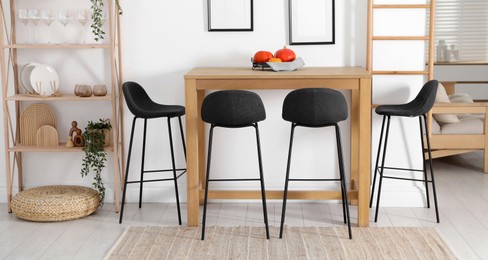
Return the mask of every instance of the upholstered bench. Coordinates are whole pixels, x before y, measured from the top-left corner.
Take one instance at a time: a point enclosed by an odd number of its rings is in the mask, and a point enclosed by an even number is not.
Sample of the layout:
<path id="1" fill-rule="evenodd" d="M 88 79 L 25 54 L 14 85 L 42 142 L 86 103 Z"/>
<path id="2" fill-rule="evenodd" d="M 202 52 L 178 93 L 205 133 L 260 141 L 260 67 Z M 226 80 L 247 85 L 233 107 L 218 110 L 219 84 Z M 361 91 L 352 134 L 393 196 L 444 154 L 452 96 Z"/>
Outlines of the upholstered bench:
<path id="1" fill-rule="evenodd" d="M 11 207 L 16 216 L 22 219 L 39 222 L 47 222 L 71 220 L 87 216 L 95 212 L 100 205 L 100 197 L 98 192 L 90 188 L 79 186 L 56 185 L 54 186 L 44 186 L 32 188 L 18 193 L 14 197 L 12 201 Z"/>
<path id="2" fill-rule="evenodd" d="M 439 85 L 436 102 L 432 110 L 431 129 L 431 146 L 433 158 L 436 158 L 476 151 L 484 151 L 483 160 L 483 164 L 484 172 L 488 174 L 488 102 L 475 102 L 468 94 L 453 94 L 449 95 L 441 84 Z"/>

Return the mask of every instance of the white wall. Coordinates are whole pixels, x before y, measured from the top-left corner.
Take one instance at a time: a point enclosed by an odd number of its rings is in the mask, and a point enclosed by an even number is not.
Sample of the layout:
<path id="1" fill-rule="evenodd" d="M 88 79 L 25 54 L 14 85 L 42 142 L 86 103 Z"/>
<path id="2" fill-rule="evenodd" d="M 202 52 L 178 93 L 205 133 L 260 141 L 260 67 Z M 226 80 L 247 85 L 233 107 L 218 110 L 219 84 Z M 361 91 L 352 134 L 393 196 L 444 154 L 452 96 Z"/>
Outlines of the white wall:
<path id="1" fill-rule="evenodd" d="M 254 1 L 254 32 L 207 32 L 206 0 L 191 0 L 169 1 L 153 0 L 139 1 L 121 0 L 124 11 L 122 19 L 123 80 L 138 82 L 145 87 L 151 97 L 157 102 L 184 105 L 184 86 L 183 75 L 193 67 L 202 66 L 240 66 L 251 67 L 250 58 L 257 50 L 276 50 L 287 44 L 287 0 Z M 291 47 L 305 62 L 307 66 L 365 66 L 367 1 L 336 0 L 336 45 L 298 46 Z M 260 126 L 266 185 L 268 189 L 283 189 L 287 149 L 289 138 L 289 125 L 281 119 L 281 104 L 288 91 L 258 91 L 266 106 L 267 118 Z M 107 66 L 97 53 L 86 54 L 87 51 L 23 51 L 18 63 L 36 59 L 53 65 L 64 80 L 63 90 L 71 92 L 75 84 L 83 82 L 90 84 L 105 82 L 108 76 Z M 257 166 L 253 133 L 248 129 L 237 130 L 217 129 L 215 139 L 213 169 L 214 175 L 245 176 L 257 174 Z M 24 156 L 24 181 L 27 188 L 47 184 L 77 184 L 89 186 L 92 178 L 80 179 L 79 170 L 83 154 L 41 153 L 29 153 Z M 298 129 L 297 134 L 292 173 L 312 173 L 312 177 L 325 172 L 328 176 L 337 174 L 336 154 L 332 129 Z M 87 121 L 110 115 L 99 112 L 108 109 L 103 103 L 87 107 L 83 104 L 55 104 L 59 133 L 67 133 L 71 120 L 77 120 L 83 129 Z M 147 169 L 170 165 L 166 127 L 163 121 L 150 121 L 149 126 L 146 165 Z M 413 97 L 421 85 L 422 79 L 404 79 L 393 82 L 388 79 L 376 79 L 380 84 L 379 90 L 373 94 L 376 101 L 404 101 Z M 144 201 L 175 201 L 172 183 L 162 184 L 148 184 L 144 191 Z M 139 131 L 136 135 L 131 171 L 132 176 L 139 170 L 141 135 Z M 112 201 L 113 187 L 112 162 L 110 159 L 103 177 L 107 187 L 107 202 Z M 349 170 L 349 121 L 341 123 L 344 149 L 346 156 L 346 170 Z M 127 149 L 132 118 L 130 112 L 125 108 L 124 125 L 126 148 Z M 374 163 L 376 150 L 378 119 L 374 116 L 372 151 Z M 5 202 L 5 175 L 0 173 L 0 202 Z M 32 0 L 23 0 L 18 3 L 26 8 L 38 8 L 42 4 Z M 129 194 L 128 201 L 136 201 L 137 185 L 131 185 L 128 190 Z M 383 61 L 387 64 L 405 64 L 402 57 Z M 410 143 L 410 139 L 403 139 L 404 131 L 399 131 L 398 143 Z M 183 200 L 185 200 L 186 181 L 180 180 Z M 403 184 L 390 186 L 391 191 L 403 190 Z M 419 194 L 415 187 L 407 186 L 407 192 Z M 67 5 L 60 0 L 54 8 L 63 8 Z M 414 161 L 405 149 L 404 158 Z M 183 157 L 179 156 L 178 163 L 184 165 Z M 62 27 L 52 30 L 62 33 Z M 413 47 L 413 54 L 417 53 L 418 47 Z M 182 144 L 177 140 L 176 148 Z M 221 188 L 233 187 L 227 184 Z M 3 148 L 0 154 L 4 159 Z M 344 92 L 348 99 L 350 93 Z M 4 168 L 2 158 L 0 167 Z M 181 148 L 176 152 L 181 155 Z M 248 186 L 238 184 L 243 188 Z"/>

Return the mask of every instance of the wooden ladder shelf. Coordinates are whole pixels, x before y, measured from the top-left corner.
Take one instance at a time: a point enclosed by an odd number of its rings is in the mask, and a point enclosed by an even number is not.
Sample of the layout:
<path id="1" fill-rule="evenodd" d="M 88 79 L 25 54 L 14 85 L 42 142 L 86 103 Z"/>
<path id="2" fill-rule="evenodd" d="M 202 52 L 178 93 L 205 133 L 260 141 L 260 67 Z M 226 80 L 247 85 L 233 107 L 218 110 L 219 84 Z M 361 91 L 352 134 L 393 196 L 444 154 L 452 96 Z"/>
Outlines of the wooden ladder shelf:
<path id="1" fill-rule="evenodd" d="M 435 6 L 435 0 L 431 0 L 429 4 L 374 4 L 374 0 L 368 0 L 368 22 L 367 39 L 368 37 L 367 46 L 367 70 L 373 75 L 427 75 L 429 80 L 433 79 L 434 59 L 434 28 Z M 373 70 L 373 47 L 374 41 L 428 41 L 427 64 L 427 69 L 420 71 L 375 70 Z M 375 19 L 374 14 L 376 9 L 424 9 L 429 10 L 428 35 L 408 36 L 396 35 L 398 36 L 382 36 L 374 35 L 373 26 Z"/>

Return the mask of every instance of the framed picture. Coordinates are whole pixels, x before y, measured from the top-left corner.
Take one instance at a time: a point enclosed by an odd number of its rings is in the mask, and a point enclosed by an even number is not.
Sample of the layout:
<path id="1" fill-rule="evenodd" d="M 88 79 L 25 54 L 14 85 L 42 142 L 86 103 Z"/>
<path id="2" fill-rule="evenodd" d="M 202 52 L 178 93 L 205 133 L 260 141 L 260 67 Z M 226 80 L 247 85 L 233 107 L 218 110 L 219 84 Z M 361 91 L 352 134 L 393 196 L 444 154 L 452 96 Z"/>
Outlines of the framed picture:
<path id="1" fill-rule="evenodd" d="M 308 45 L 331 44 L 335 44 L 335 0 L 289 0 L 289 45 Z"/>
<path id="2" fill-rule="evenodd" d="M 253 0 L 208 0 L 207 6 L 208 8 L 208 31 L 253 31 Z"/>

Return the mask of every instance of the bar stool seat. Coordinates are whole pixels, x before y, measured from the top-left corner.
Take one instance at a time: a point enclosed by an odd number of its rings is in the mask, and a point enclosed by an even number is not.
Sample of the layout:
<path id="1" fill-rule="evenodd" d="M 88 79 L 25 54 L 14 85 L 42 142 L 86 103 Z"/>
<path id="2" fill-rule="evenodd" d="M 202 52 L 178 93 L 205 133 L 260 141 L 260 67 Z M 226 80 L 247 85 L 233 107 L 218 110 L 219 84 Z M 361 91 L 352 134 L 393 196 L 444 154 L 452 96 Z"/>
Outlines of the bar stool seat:
<path id="1" fill-rule="evenodd" d="M 342 199 L 344 222 L 348 224 L 349 238 L 352 238 L 347 191 L 345 181 L 344 166 L 340 133 L 338 123 L 347 119 L 348 116 L 347 103 L 341 92 L 331 89 L 315 88 L 293 90 L 285 98 L 283 103 L 282 118 L 287 121 L 291 122 L 291 130 L 284 191 L 280 231 L 280 238 L 282 238 L 284 225 L 287 201 L 288 187 L 290 181 L 311 181 L 315 182 L 326 181 L 336 181 L 340 182 Z M 294 133 L 296 126 L 315 128 L 333 126 L 335 127 L 336 139 L 339 168 L 339 178 L 325 179 L 290 178 L 290 168 Z"/>
<path id="2" fill-rule="evenodd" d="M 266 199 L 262 161 L 260 141 L 259 135 L 258 122 L 262 121 L 266 119 L 266 114 L 265 109 L 260 97 L 256 93 L 242 90 L 227 90 L 214 92 L 206 96 L 202 104 L 201 112 L 202 120 L 211 124 L 208 145 L 207 164 L 205 184 L 204 207 L 203 211 L 201 240 L 205 239 L 205 230 L 209 182 L 214 181 L 259 181 L 261 186 L 262 203 L 266 234 L 266 238 L 269 239 L 269 232 L 267 212 Z M 257 147 L 259 170 L 259 178 L 231 179 L 216 179 L 210 178 L 210 172 L 213 138 L 213 132 L 215 127 L 234 128 L 251 127 L 255 128 Z"/>

